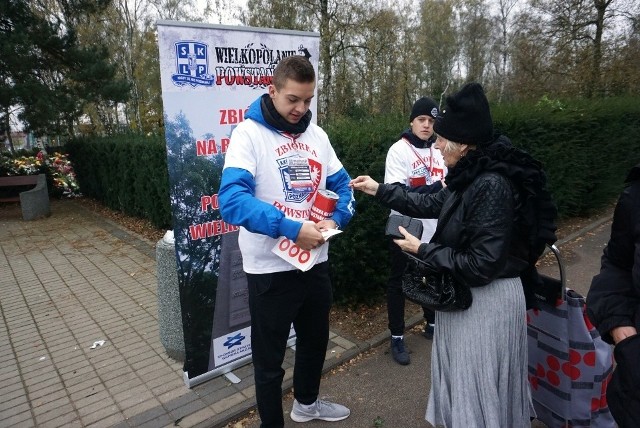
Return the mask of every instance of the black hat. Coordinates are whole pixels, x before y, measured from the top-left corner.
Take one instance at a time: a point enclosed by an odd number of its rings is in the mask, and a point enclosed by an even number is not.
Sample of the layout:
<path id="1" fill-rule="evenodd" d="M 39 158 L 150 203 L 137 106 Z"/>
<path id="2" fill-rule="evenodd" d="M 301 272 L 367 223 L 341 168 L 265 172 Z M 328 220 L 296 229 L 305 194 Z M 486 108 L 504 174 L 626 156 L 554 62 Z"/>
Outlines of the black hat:
<path id="1" fill-rule="evenodd" d="M 430 116 L 435 119 L 438 115 L 439 111 L 438 106 L 435 101 L 430 98 L 426 97 L 422 97 L 415 102 L 412 108 L 410 116 L 410 123 L 415 118 L 422 115 L 426 115 Z"/>
<path id="2" fill-rule="evenodd" d="M 457 143 L 477 145 L 487 145 L 493 138 L 493 124 L 488 101 L 480 84 L 476 83 L 467 83 L 457 92 L 447 97 L 445 109 L 437 119 L 434 125 L 434 132 L 446 139 Z"/>

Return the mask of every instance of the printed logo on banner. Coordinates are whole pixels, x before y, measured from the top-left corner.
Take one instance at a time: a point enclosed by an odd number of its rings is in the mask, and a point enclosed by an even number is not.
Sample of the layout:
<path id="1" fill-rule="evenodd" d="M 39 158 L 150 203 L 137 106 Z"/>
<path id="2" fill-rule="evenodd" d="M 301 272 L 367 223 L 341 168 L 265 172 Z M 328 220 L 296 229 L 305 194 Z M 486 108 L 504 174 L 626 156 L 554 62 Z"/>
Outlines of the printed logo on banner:
<path id="1" fill-rule="evenodd" d="M 284 191 L 285 193 L 285 201 L 288 202 L 300 203 L 305 200 L 309 200 L 316 192 L 322 176 L 322 165 L 313 159 L 307 159 L 297 156 L 282 158 L 277 160 Z"/>
<path id="2" fill-rule="evenodd" d="M 228 350 L 235 346 L 239 346 L 242 345 L 242 341 L 247 337 L 241 334 L 243 333 L 239 333 L 235 335 L 227 337 L 226 341 L 224 342 L 224 346 L 226 346 Z"/>
<path id="3" fill-rule="evenodd" d="M 311 57 L 312 56 L 308 50 L 301 44 L 298 49 L 298 53 L 299 51 L 301 55 L 305 56 L 305 57 L 308 61 Z"/>
<path id="4" fill-rule="evenodd" d="M 250 338 L 251 330 L 249 326 L 238 331 L 229 332 L 228 334 L 214 339 L 213 341 L 214 361 L 216 366 L 229 363 L 243 357 L 251 354 L 251 344 L 249 338 Z"/>
<path id="5" fill-rule="evenodd" d="M 214 76 L 210 75 L 208 69 L 208 45 L 201 42 L 184 40 L 175 43 L 176 61 L 176 74 L 172 75 L 173 83 L 177 86 L 181 87 L 188 84 L 193 87 L 200 86 L 212 86 L 214 82 Z"/>

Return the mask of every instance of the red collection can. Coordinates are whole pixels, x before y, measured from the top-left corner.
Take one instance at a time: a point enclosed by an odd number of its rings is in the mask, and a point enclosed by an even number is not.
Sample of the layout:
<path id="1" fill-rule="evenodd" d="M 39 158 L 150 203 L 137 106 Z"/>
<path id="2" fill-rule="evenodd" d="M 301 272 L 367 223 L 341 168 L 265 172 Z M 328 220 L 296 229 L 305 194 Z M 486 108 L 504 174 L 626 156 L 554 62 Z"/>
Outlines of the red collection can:
<path id="1" fill-rule="evenodd" d="M 416 187 L 424 185 L 428 184 L 427 183 L 426 176 L 411 176 L 413 177 L 409 177 L 409 186 L 412 187 Z"/>
<path id="2" fill-rule="evenodd" d="M 334 192 L 324 189 L 319 189 L 316 193 L 316 197 L 310 211 L 309 219 L 317 223 L 322 220 L 329 218 L 335 209 L 339 196 Z"/>

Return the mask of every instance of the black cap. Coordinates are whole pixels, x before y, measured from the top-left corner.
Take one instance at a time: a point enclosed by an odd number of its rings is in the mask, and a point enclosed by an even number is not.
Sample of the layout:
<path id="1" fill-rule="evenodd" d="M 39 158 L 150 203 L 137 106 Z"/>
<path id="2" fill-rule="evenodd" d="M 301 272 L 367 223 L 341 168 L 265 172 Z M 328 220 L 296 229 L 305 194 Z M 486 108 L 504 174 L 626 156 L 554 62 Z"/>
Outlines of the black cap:
<path id="1" fill-rule="evenodd" d="M 458 92 L 446 97 L 446 107 L 436 121 L 434 125 L 434 132 L 444 138 L 453 142 L 481 146 L 486 145 L 493 140 L 493 124 L 488 101 L 481 85 L 477 83 L 467 83 Z"/>
<path id="2" fill-rule="evenodd" d="M 415 118 L 422 115 L 426 115 L 430 116 L 435 119 L 438 115 L 439 111 L 438 106 L 435 101 L 430 98 L 426 97 L 422 97 L 415 102 L 412 108 L 410 116 L 410 123 Z"/>

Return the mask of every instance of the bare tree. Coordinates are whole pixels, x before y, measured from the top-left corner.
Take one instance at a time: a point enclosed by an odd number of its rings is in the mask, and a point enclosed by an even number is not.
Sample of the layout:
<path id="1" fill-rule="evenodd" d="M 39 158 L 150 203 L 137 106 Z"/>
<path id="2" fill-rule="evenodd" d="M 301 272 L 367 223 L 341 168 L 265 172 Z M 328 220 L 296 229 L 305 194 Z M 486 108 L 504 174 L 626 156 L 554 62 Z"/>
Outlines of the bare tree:
<path id="1" fill-rule="evenodd" d="M 640 17 L 638 0 L 529 0 L 525 2 L 514 0 L 396 0 L 248 0 L 247 9 L 239 10 L 232 0 L 206 0 L 204 10 L 197 10 L 196 0 L 113 0 L 110 8 L 79 26 L 81 41 L 105 40 L 121 74 L 131 84 L 131 99 L 124 105 L 106 101 L 86 106 L 86 110 L 97 129 L 111 131 L 123 126 L 145 133 L 162 125 L 160 87 L 154 24 L 156 19 L 221 21 L 222 16 L 239 17 L 244 24 L 260 27 L 315 31 L 320 33 L 319 93 L 318 110 L 320 120 L 343 114 L 367 114 L 384 111 L 406 112 L 416 98 L 425 94 L 441 100 L 449 89 L 467 80 L 479 80 L 498 101 L 538 98 L 544 94 L 596 96 L 636 92 L 640 81 L 638 28 L 632 25 Z M 36 0 L 42 8 L 54 8 L 62 17 L 64 8 L 74 2 L 61 0 Z M 54 74 L 44 78 L 56 79 Z"/>
<path id="2" fill-rule="evenodd" d="M 500 32 L 498 54 L 499 52 L 499 61 L 496 68 L 496 72 L 498 80 L 498 102 L 502 102 L 504 94 L 507 75 L 507 70 L 509 58 L 510 36 L 511 36 L 510 27 L 510 16 L 519 0 L 498 0 L 498 16 L 497 20 L 498 24 L 498 28 Z"/>
<path id="3" fill-rule="evenodd" d="M 455 7 L 456 0 L 423 0 L 420 10 L 420 27 L 416 29 L 419 35 L 417 39 L 420 50 L 415 54 L 419 61 L 414 65 L 416 72 L 424 80 L 424 85 L 417 88 L 434 96 L 439 95 L 441 103 L 445 93 L 455 79 L 454 70 L 455 64 L 460 54 L 460 38 L 457 28 Z"/>
<path id="4" fill-rule="evenodd" d="M 510 53 L 510 71 L 511 77 L 505 85 L 505 94 L 509 94 L 510 100 L 534 99 L 545 93 L 549 81 L 554 80 L 550 71 L 550 60 L 552 48 L 551 43 L 543 34 L 544 22 L 540 16 L 525 10 L 520 13 L 515 19 L 514 26 L 515 30 L 512 35 Z"/>
<path id="5" fill-rule="evenodd" d="M 196 0 L 148 0 L 149 5 L 153 8 L 153 13 L 158 19 L 167 20 L 201 21 L 205 18 L 207 14 L 212 12 L 212 7 L 211 0 L 207 0 L 204 11 L 201 13 L 197 11 Z M 216 1 L 218 8 L 223 7 L 220 1 Z"/>
<path id="6" fill-rule="evenodd" d="M 578 93 L 590 97 L 603 91 L 601 76 L 603 53 L 603 47 L 606 42 L 604 37 L 608 25 L 620 11 L 615 5 L 622 7 L 626 2 L 619 0 L 570 0 L 563 2 L 558 2 L 551 0 L 533 0 L 531 3 L 535 10 L 544 15 L 547 25 L 546 35 L 553 42 L 555 50 L 554 55 L 560 76 L 564 74 L 563 79 L 570 89 L 570 93 Z"/>
<path id="7" fill-rule="evenodd" d="M 419 3 L 352 0 L 249 0 L 246 16 L 250 25 L 317 31 L 321 33 L 319 77 L 320 85 L 319 110 L 322 117 L 333 114 L 341 114 L 352 108 L 373 112 L 381 109 L 380 99 L 385 101 L 384 108 L 405 108 L 419 95 L 443 96 L 449 87 L 470 80 L 481 81 L 498 100 L 538 97 L 546 93 L 590 95 L 590 91 L 610 86 L 612 64 L 621 62 L 619 52 L 627 47 L 627 38 L 614 38 L 608 25 L 616 11 L 619 15 L 625 1 L 627 10 L 632 0 L 530 0 L 526 3 L 516 0 L 423 0 Z M 601 81 L 606 69 L 607 82 Z M 621 85 L 622 77 L 616 80 L 616 85 Z M 401 102 L 396 96 L 402 94 Z"/>
<path id="8" fill-rule="evenodd" d="M 596 12 L 594 21 L 595 29 L 595 35 L 593 39 L 593 55 L 591 73 L 591 84 L 587 89 L 587 96 L 590 97 L 595 93 L 602 93 L 602 88 L 600 78 L 600 73 L 602 57 L 602 41 L 605 23 L 605 16 L 608 8 L 611 4 L 613 0 L 595 0 L 593 1 Z"/>
<path id="9" fill-rule="evenodd" d="M 491 23 L 488 18 L 489 14 L 488 7 L 484 0 L 462 0 L 460 12 L 460 34 L 462 61 L 466 70 L 466 80 L 479 82 L 483 82 L 489 57 L 491 42 Z"/>
<path id="10" fill-rule="evenodd" d="M 247 12 L 243 16 L 244 22 L 251 26 L 316 31 L 320 32 L 320 57 L 319 72 L 320 76 L 319 109 L 319 118 L 325 118 L 330 112 L 329 105 L 333 89 L 333 74 L 336 67 L 336 61 L 340 58 L 349 58 L 349 51 L 356 49 L 363 49 L 362 45 L 355 39 L 363 22 L 364 12 L 375 9 L 375 5 L 362 3 L 357 0 L 249 0 Z"/>
<path id="11" fill-rule="evenodd" d="M 255 27 L 273 28 L 297 30 L 312 30 L 315 25 L 312 20 L 314 14 L 313 5 L 294 0 L 248 0 L 247 5 L 247 10 L 242 13 L 241 20 L 247 25 Z M 311 5 L 311 9 L 306 8 Z"/>

